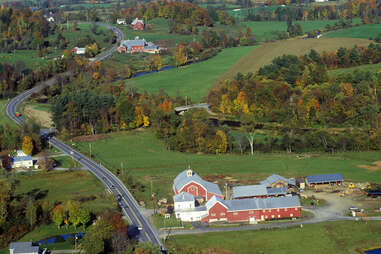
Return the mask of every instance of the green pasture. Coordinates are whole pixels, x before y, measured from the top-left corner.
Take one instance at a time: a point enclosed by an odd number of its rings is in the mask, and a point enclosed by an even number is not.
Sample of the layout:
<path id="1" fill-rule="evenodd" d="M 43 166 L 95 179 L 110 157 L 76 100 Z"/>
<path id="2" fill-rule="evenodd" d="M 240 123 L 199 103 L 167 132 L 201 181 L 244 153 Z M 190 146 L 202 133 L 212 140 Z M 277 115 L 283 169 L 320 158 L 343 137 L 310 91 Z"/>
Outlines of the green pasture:
<path id="1" fill-rule="evenodd" d="M 379 152 L 374 151 L 364 152 L 351 152 L 331 154 L 323 153 L 310 154 L 303 159 L 298 158 L 296 154 L 277 153 L 269 154 L 257 153 L 253 156 L 232 154 L 220 155 L 211 155 L 175 152 L 167 150 L 162 141 L 158 140 L 151 131 L 137 131 L 108 134 L 109 138 L 92 142 L 92 153 L 96 160 L 111 169 L 121 168 L 123 163 L 124 174 L 130 174 L 140 180 L 146 187 L 146 191 L 135 194 L 138 200 L 150 200 L 150 184 L 152 180 L 152 191 L 158 194 L 158 198 L 172 196 L 171 188 L 173 179 L 182 171 L 190 165 L 196 172 L 212 181 L 217 180 L 223 190 L 225 176 L 230 176 L 240 181 L 241 184 L 251 184 L 256 183 L 270 175 L 276 173 L 288 177 L 300 177 L 313 174 L 342 173 L 346 180 L 359 181 L 380 182 L 381 176 L 381 171 L 368 171 L 357 166 L 370 164 L 380 159 Z M 76 147 L 85 153 L 89 152 L 89 143 L 77 143 Z"/>
<path id="2" fill-rule="evenodd" d="M 36 50 L 15 50 L 14 52 L 10 53 L 0 53 L 0 62 L 3 63 L 8 63 L 13 65 L 19 62 L 24 62 L 25 66 L 28 68 L 35 68 L 46 63 L 47 59 L 51 58 L 50 56 L 46 58 L 43 58 L 39 57 Z"/>
<path id="3" fill-rule="evenodd" d="M 173 249 L 179 251 L 196 246 L 207 253 L 207 250 L 214 251 L 211 253 L 226 253 L 247 254 L 251 253 L 282 254 L 302 254 L 306 253 L 313 254 L 327 253 L 344 254 L 354 254 L 363 253 L 363 250 L 378 247 L 380 247 L 381 243 L 379 236 L 381 233 L 381 222 L 363 222 L 344 221 L 340 222 L 329 222 L 317 224 L 304 225 L 303 228 L 299 227 L 278 229 L 256 230 L 195 234 L 172 236 L 166 243 L 167 248 Z"/>
<path id="4" fill-rule="evenodd" d="M 381 24 L 369 24 L 367 25 L 363 25 L 350 28 L 346 29 L 342 29 L 334 31 L 329 32 L 323 35 L 324 36 L 330 38 L 342 37 L 345 38 L 359 38 L 368 39 L 371 37 L 375 37 L 379 34 L 381 33 Z"/>
<path id="5" fill-rule="evenodd" d="M 336 77 L 340 75 L 351 73 L 353 73 L 355 70 L 368 71 L 377 73 L 381 71 L 381 63 L 377 63 L 379 64 L 372 64 L 364 65 L 348 68 L 341 68 L 339 69 L 331 70 L 328 72 L 330 77 Z"/>
<path id="6" fill-rule="evenodd" d="M 141 91 L 155 92 L 162 89 L 174 97 L 178 93 L 191 99 L 195 102 L 200 101 L 208 92 L 211 87 L 220 75 L 224 73 L 228 68 L 241 58 L 257 47 L 255 46 L 251 46 L 249 47 L 240 47 L 225 49 L 216 56 L 208 60 L 178 68 L 168 70 L 131 79 L 126 81 L 125 84 L 135 86 Z"/>
<path id="7" fill-rule="evenodd" d="M 9 101 L 5 99 L 1 100 L 0 101 L 0 125 L 3 125 L 8 124 L 12 126 L 16 126 L 16 125 L 13 121 L 8 118 L 5 111 L 6 105 L 7 105 Z"/>
<path id="8" fill-rule="evenodd" d="M 61 171 L 53 171 L 46 173 L 37 173 L 21 175 L 17 176 L 16 180 L 18 181 L 15 191 L 15 196 L 24 196 L 30 194 L 41 194 L 41 199 L 53 202 L 63 202 L 83 198 L 96 197 L 92 200 L 83 202 L 83 206 L 88 208 L 91 212 L 98 213 L 102 212 L 105 208 L 113 208 L 113 202 L 108 195 L 105 194 L 104 186 L 92 175 L 88 172 L 82 171 L 65 172 Z"/>

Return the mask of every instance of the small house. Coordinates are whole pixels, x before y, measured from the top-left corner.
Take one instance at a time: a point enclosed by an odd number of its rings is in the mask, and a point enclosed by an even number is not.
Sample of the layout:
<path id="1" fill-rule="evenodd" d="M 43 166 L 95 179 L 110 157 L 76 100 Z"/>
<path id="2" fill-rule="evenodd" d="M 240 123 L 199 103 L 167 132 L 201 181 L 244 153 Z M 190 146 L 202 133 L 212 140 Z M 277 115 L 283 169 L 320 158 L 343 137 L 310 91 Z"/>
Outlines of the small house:
<path id="1" fill-rule="evenodd" d="M 176 218 L 182 221 L 199 221 L 204 217 L 207 215 L 207 210 L 205 206 L 197 207 L 194 205 L 196 204 L 194 196 L 186 192 L 183 192 L 178 194 L 173 197 L 174 201 L 174 207 Z"/>
<path id="2" fill-rule="evenodd" d="M 144 53 L 142 52 L 149 53 L 158 53 L 160 52 L 160 48 L 152 42 L 148 42 L 144 39 L 138 39 L 140 38 L 136 36 L 134 40 L 121 40 L 120 45 L 117 49 L 119 53 Z"/>
<path id="3" fill-rule="evenodd" d="M 82 48 L 76 47 L 72 50 L 73 53 L 79 55 L 87 53 L 86 52 L 86 48 Z"/>
<path id="4" fill-rule="evenodd" d="M 33 246 L 32 242 L 12 242 L 9 248 L 10 254 L 40 254 L 41 252 L 41 250 L 39 246 Z"/>
<path id="5" fill-rule="evenodd" d="M 135 30 L 139 31 L 144 30 L 144 25 L 145 27 L 144 20 L 140 20 L 137 18 L 136 18 L 132 21 L 131 26 L 131 27 L 134 31 Z"/>
<path id="6" fill-rule="evenodd" d="M 340 185 L 342 184 L 344 180 L 342 174 L 338 173 L 339 174 L 327 174 L 317 175 L 307 176 L 306 178 L 306 182 L 307 186 L 314 187 L 316 187 L 320 185 Z"/>
<path id="7" fill-rule="evenodd" d="M 17 153 L 17 155 L 12 157 L 11 160 L 12 169 L 13 168 L 29 168 L 33 166 L 33 160 L 31 155 L 26 155 L 22 150 L 18 150 Z"/>
<path id="8" fill-rule="evenodd" d="M 117 22 L 118 25 L 126 25 L 126 20 L 122 18 L 118 18 L 116 22 Z"/>

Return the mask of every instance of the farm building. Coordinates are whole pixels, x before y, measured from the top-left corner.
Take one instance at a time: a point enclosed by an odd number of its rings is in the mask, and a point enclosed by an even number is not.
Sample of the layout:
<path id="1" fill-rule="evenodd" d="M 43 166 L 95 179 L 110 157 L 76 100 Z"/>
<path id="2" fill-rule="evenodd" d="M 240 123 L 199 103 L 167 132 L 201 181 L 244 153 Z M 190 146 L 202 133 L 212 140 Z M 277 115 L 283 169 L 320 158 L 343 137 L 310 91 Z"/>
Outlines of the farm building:
<path id="1" fill-rule="evenodd" d="M 17 155 L 12 157 L 11 160 L 12 169 L 13 168 L 29 168 L 33 166 L 33 160 L 31 155 L 26 155 L 23 151 L 19 150 L 17 151 Z"/>
<path id="2" fill-rule="evenodd" d="M 41 252 L 41 250 L 39 246 L 34 246 L 33 247 L 32 242 L 12 242 L 9 248 L 10 254 L 40 254 Z"/>
<path id="3" fill-rule="evenodd" d="M 195 207 L 195 197 L 187 192 L 183 192 L 178 194 L 173 197 L 174 201 L 174 209 L 176 217 L 176 218 L 181 220 L 182 221 L 199 221 L 204 217 L 207 215 L 206 207 L 204 206 Z"/>
<path id="4" fill-rule="evenodd" d="M 147 43 L 145 39 L 139 39 L 139 37 L 137 37 L 133 40 L 121 40 L 120 45 L 117 49 L 119 53 L 143 53 L 141 52 L 150 53 L 159 53 L 160 51 L 159 47 L 153 43 L 152 42 L 148 42 Z"/>
<path id="5" fill-rule="evenodd" d="M 338 185 L 342 184 L 344 180 L 342 175 L 340 173 L 338 174 L 329 174 L 317 175 L 307 176 L 306 179 L 306 184 L 311 187 L 314 187 L 318 185 Z"/>
<path id="6" fill-rule="evenodd" d="M 286 195 L 287 191 L 287 187 L 275 188 L 268 188 L 267 189 L 265 185 L 249 185 L 245 186 L 236 186 L 232 188 L 232 194 L 231 199 L 237 199 L 258 198 L 262 198 L 273 197 L 282 196 Z"/>
<path id="7" fill-rule="evenodd" d="M 76 47 L 74 48 L 73 48 L 72 52 L 78 55 L 83 54 L 85 54 L 86 50 L 86 48 L 82 48 Z"/>
<path id="8" fill-rule="evenodd" d="M 223 198 L 223 195 L 218 185 L 204 180 L 190 168 L 183 171 L 174 179 L 173 190 L 175 194 L 180 194 L 178 193 L 186 192 L 193 195 L 197 200 L 203 201 L 207 201 L 211 199 L 215 195 L 219 197 L 219 198 Z"/>
<path id="9" fill-rule="evenodd" d="M 131 28 L 134 30 L 144 30 L 144 20 L 140 20 L 137 18 L 136 18 L 132 21 L 131 26 Z"/>
<path id="10" fill-rule="evenodd" d="M 294 187 L 295 185 L 295 180 L 291 178 L 289 178 L 289 179 L 276 174 L 273 174 L 264 180 L 260 182 L 260 184 L 265 186 L 268 188 L 280 188 L 287 187 L 285 188 Z"/>
<path id="11" fill-rule="evenodd" d="M 202 222 L 214 222 L 218 221 L 237 222 L 247 222 L 254 223 L 258 221 L 286 218 L 295 218 L 300 217 L 301 207 L 299 199 L 297 196 L 293 196 L 277 197 L 262 199 L 255 198 L 251 199 L 229 200 L 223 200 L 214 195 L 206 204 L 207 211 L 207 215 L 201 219 Z"/>
<path id="12" fill-rule="evenodd" d="M 126 20 L 122 18 L 118 18 L 116 21 L 117 24 L 120 25 L 126 25 Z"/>

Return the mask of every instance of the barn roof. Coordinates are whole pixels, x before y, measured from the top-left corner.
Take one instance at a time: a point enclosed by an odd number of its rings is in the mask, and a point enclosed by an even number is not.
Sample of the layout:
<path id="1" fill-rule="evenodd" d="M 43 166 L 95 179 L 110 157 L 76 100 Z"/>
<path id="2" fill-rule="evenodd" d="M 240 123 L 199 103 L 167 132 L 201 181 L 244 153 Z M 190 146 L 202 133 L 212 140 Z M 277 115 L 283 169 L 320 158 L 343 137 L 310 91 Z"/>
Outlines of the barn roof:
<path id="1" fill-rule="evenodd" d="M 214 196 L 208 201 L 207 202 L 205 206 L 207 209 L 208 210 L 213 207 L 216 203 L 219 203 L 227 208 L 228 208 L 227 203 L 226 205 L 226 201 L 225 201 L 220 198 L 216 196 Z"/>
<path id="2" fill-rule="evenodd" d="M 267 188 L 268 195 L 280 195 L 284 194 L 282 195 L 286 194 L 287 190 L 287 188 L 285 187 L 281 187 L 283 188 Z"/>
<path id="3" fill-rule="evenodd" d="M 273 184 L 275 182 L 281 180 L 286 182 L 290 185 L 295 185 L 295 180 L 290 178 L 291 179 L 288 179 L 279 175 L 275 174 L 272 175 L 268 177 L 264 180 L 259 183 L 266 186 L 269 186 Z"/>
<path id="4" fill-rule="evenodd" d="M 140 23 L 144 24 L 144 20 L 140 20 L 137 18 L 136 18 L 132 21 L 131 25 L 137 25 L 135 24 Z"/>
<path id="5" fill-rule="evenodd" d="M 34 246 L 33 247 L 32 242 L 12 242 L 10 245 L 10 249 L 13 249 L 13 252 L 14 254 L 19 253 L 38 253 L 39 251 L 39 246 Z"/>
<path id="6" fill-rule="evenodd" d="M 174 202 L 184 202 L 195 201 L 195 200 L 194 196 L 186 192 L 183 192 L 178 194 L 173 197 Z"/>
<path id="7" fill-rule="evenodd" d="M 205 188 L 207 192 L 215 194 L 223 196 L 222 195 L 222 193 L 218 185 L 204 180 L 196 173 L 192 171 L 192 175 L 191 176 L 187 176 L 187 170 L 183 170 L 174 180 L 173 188 L 174 192 L 176 192 L 175 190 L 179 191 L 186 185 L 192 181 L 201 185 Z"/>
<path id="8" fill-rule="evenodd" d="M 286 208 L 301 207 L 300 202 L 298 196 L 286 196 L 284 197 L 275 197 L 263 199 L 259 198 L 245 199 L 231 200 L 227 200 L 223 202 L 227 205 L 229 211 L 252 210 L 273 209 L 282 208 Z"/>
<path id="9" fill-rule="evenodd" d="M 336 173 L 338 174 L 327 174 L 317 175 L 307 176 L 306 179 L 307 183 L 311 184 L 312 183 L 318 183 L 335 182 L 344 181 L 343 177 L 341 173 Z"/>
<path id="10" fill-rule="evenodd" d="M 246 186 L 237 186 L 232 188 L 232 193 L 233 191 L 232 198 L 232 199 L 239 198 L 249 197 L 256 196 L 263 196 L 268 194 L 268 192 L 266 186 L 262 185 L 248 185 Z"/>

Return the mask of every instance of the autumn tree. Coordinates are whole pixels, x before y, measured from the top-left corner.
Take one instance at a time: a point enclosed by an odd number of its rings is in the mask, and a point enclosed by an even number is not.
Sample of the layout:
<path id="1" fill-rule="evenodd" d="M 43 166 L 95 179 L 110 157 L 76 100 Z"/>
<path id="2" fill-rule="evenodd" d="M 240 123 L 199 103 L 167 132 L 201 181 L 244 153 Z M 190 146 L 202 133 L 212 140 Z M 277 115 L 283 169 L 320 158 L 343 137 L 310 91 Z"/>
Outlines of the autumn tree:
<path id="1" fill-rule="evenodd" d="M 52 219 L 53 221 L 59 229 L 62 224 L 64 220 L 65 216 L 65 212 L 62 207 L 61 205 L 57 205 L 54 209 L 53 211 L 53 215 Z"/>
<path id="2" fill-rule="evenodd" d="M 89 227 L 88 231 L 84 237 L 82 244 L 82 246 L 86 254 L 97 254 L 101 253 L 105 251 L 105 241 L 109 240 L 111 237 L 113 233 L 112 227 L 106 221 L 103 217 L 100 217 L 96 222 L 96 223 Z"/>
<path id="3" fill-rule="evenodd" d="M 85 227 L 89 222 L 91 218 L 90 213 L 86 208 L 81 208 L 79 214 L 79 218 L 80 222 L 83 226 L 85 229 Z"/>
<path id="4" fill-rule="evenodd" d="M 34 200 L 30 199 L 29 200 L 25 209 L 25 215 L 31 229 L 32 228 L 33 228 L 37 221 L 37 208 L 35 204 L 34 205 Z"/>
<path id="5" fill-rule="evenodd" d="M 74 226 L 76 228 L 81 222 L 81 208 L 79 202 L 75 201 L 69 201 L 67 205 L 68 208 L 69 220 Z"/>
<path id="6" fill-rule="evenodd" d="M 254 145 L 255 133 L 256 123 L 255 119 L 253 115 L 242 115 L 241 120 L 241 128 L 242 130 L 245 134 L 250 146 L 251 155 L 254 155 Z"/>
<path id="7" fill-rule="evenodd" d="M 0 182 L 0 226 L 6 221 L 8 214 L 8 208 L 11 197 L 11 187 L 8 183 L 1 181 Z"/>
<path id="8" fill-rule="evenodd" d="M 33 146 L 33 142 L 32 138 L 28 136 L 24 136 L 23 142 L 22 145 L 22 151 L 27 155 L 31 155 L 34 148 Z"/>

